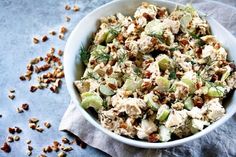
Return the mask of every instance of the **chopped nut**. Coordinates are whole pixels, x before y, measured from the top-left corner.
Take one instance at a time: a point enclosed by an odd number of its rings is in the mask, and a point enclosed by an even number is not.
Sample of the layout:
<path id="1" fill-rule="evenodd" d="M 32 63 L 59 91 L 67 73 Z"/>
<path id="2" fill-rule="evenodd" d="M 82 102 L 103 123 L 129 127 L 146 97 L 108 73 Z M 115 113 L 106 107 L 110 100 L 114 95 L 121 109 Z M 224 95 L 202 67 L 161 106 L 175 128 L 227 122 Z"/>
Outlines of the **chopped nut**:
<path id="1" fill-rule="evenodd" d="M 18 107 L 16 110 L 19 114 L 20 113 L 24 112 L 23 109 Z"/>
<path id="2" fill-rule="evenodd" d="M 59 39 L 63 40 L 64 38 L 64 34 L 59 33 L 61 34 L 59 34 Z"/>
<path id="3" fill-rule="evenodd" d="M 56 36 L 56 32 L 54 31 L 50 31 L 49 34 L 54 36 L 55 34 Z"/>
<path id="4" fill-rule="evenodd" d="M 32 155 L 32 151 L 27 151 L 27 156 L 31 156 Z"/>
<path id="5" fill-rule="evenodd" d="M 9 127 L 8 130 L 9 133 L 14 134 L 15 132 L 15 128 L 13 128 Z"/>
<path id="6" fill-rule="evenodd" d="M 45 42 L 49 39 L 48 38 L 45 34 L 42 38 L 42 42 Z"/>
<path id="7" fill-rule="evenodd" d="M 58 87 L 54 86 L 51 86 L 50 89 L 53 93 L 58 93 Z"/>
<path id="8" fill-rule="evenodd" d="M 61 56 L 62 56 L 64 52 L 62 50 L 58 50 L 58 55 Z"/>
<path id="9" fill-rule="evenodd" d="M 44 147 L 43 150 L 44 153 L 48 153 L 52 152 L 52 150 L 51 146 L 46 146 L 48 147 Z"/>
<path id="10" fill-rule="evenodd" d="M 6 142 L 2 145 L 4 146 L 1 146 L 1 150 L 7 153 L 8 153 L 12 150 L 11 149 L 10 145 Z"/>
<path id="11" fill-rule="evenodd" d="M 69 146 L 62 146 L 61 149 L 62 150 L 66 152 L 68 152 L 72 150 L 73 150 L 73 148 Z"/>
<path id="12" fill-rule="evenodd" d="M 61 79 L 56 79 L 55 83 L 53 84 L 57 87 L 60 87 L 62 83 Z"/>
<path id="13" fill-rule="evenodd" d="M 0 114 L 0 118 L 2 118 L 2 114 Z"/>
<path id="14" fill-rule="evenodd" d="M 45 130 L 44 129 L 39 127 L 36 127 L 36 130 L 41 133 Z"/>
<path id="15" fill-rule="evenodd" d="M 17 133 L 21 133 L 22 131 L 23 130 L 18 127 L 15 127 L 16 134 Z"/>
<path id="16" fill-rule="evenodd" d="M 40 154 L 39 157 L 48 157 L 46 155 L 42 154 Z"/>
<path id="17" fill-rule="evenodd" d="M 9 93 L 8 96 L 12 101 L 15 97 L 16 96 L 12 93 Z"/>
<path id="18" fill-rule="evenodd" d="M 50 54 L 54 54 L 55 50 L 55 48 L 53 47 L 51 47 L 50 52 Z"/>
<path id="19" fill-rule="evenodd" d="M 66 5 L 65 8 L 65 10 L 70 10 L 72 8 L 68 5 Z"/>
<path id="20" fill-rule="evenodd" d="M 60 29 L 60 33 L 64 34 L 68 31 L 66 27 L 62 26 Z"/>
<path id="21" fill-rule="evenodd" d="M 66 157 L 66 154 L 63 152 L 59 152 L 58 155 L 58 157 Z"/>
<path id="22" fill-rule="evenodd" d="M 33 71 L 33 65 L 32 64 L 28 64 L 27 66 L 27 70 L 32 71 Z"/>
<path id="23" fill-rule="evenodd" d="M 44 125 L 46 128 L 50 128 L 51 126 L 52 125 L 48 122 L 45 122 Z"/>
<path id="24" fill-rule="evenodd" d="M 29 123 L 36 123 L 40 121 L 36 118 L 30 118 L 29 121 Z"/>
<path id="25" fill-rule="evenodd" d="M 33 147 L 29 145 L 28 146 L 28 150 L 31 151 L 33 150 Z"/>
<path id="26" fill-rule="evenodd" d="M 15 90 L 14 89 L 10 89 L 9 92 L 11 93 L 15 93 Z"/>
<path id="27" fill-rule="evenodd" d="M 26 80 L 25 76 L 21 75 L 23 76 L 21 76 L 18 78 L 22 81 L 25 81 Z"/>
<path id="28" fill-rule="evenodd" d="M 74 11 L 76 12 L 80 10 L 80 8 L 76 5 L 74 5 L 73 10 Z"/>
<path id="29" fill-rule="evenodd" d="M 31 92 L 35 92 L 37 89 L 37 87 L 35 86 L 31 86 L 30 89 Z"/>
<path id="30" fill-rule="evenodd" d="M 7 142 L 11 142 L 9 143 L 14 142 L 14 138 L 12 136 L 8 136 L 7 138 Z"/>
<path id="31" fill-rule="evenodd" d="M 17 141 L 21 140 L 20 139 L 20 137 L 16 135 L 15 137 L 14 135 L 14 140 Z"/>
<path id="32" fill-rule="evenodd" d="M 36 124 L 34 123 L 29 123 L 29 127 L 34 130 L 36 129 Z"/>
<path id="33" fill-rule="evenodd" d="M 33 43 L 36 44 L 40 43 L 39 42 L 39 39 L 35 37 L 33 39 Z"/>
<path id="34" fill-rule="evenodd" d="M 22 104 L 21 106 L 23 110 L 24 109 L 26 111 L 30 110 L 29 109 L 29 105 L 25 103 L 26 104 Z"/>
<path id="35" fill-rule="evenodd" d="M 31 140 L 27 140 L 26 143 L 27 144 L 31 144 Z"/>
<path id="36" fill-rule="evenodd" d="M 66 144 L 70 143 L 69 138 L 68 140 L 65 136 L 64 138 L 63 136 L 62 141 L 65 145 Z"/>
<path id="37" fill-rule="evenodd" d="M 68 22 L 72 19 L 68 16 L 64 17 L 66 18 L 66 22 Z"/>
<path id="38" fill-rule="evenodd" d="M 60 151 L 59 150 L 60 143 L 56 141 L 53 142 L 52 150 L 56 152 Z"/>

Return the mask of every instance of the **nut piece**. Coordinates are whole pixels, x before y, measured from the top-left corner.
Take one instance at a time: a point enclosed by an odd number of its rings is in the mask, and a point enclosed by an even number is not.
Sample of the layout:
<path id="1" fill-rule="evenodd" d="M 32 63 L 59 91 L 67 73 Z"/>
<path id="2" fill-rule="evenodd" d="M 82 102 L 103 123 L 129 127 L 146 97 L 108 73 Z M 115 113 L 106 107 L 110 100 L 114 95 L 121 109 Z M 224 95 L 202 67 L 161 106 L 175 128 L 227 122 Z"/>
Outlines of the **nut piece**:
<path id="1" fill-rule="evenodd" d="M 65 136 L 64 138 L 63 136 L 62 141 L 65 145 L 66 144 L 70 143 L 69 138 L 68 140 Z"/>
<path id="2" fill-rule="evenodd" d="M 15 127 L 16 134 L 17 133 L 21 133 L 22 131 L 23 130 L 18 127 Z"/>
<path id="3" fill-rule="evenodd" d="M 30 110 L 29 109 L 29 105 L 26 103 L 21 105 L 22 109 L 24 109 L 26 111 Z"/>
<path id="4" fill-rule="evenodd" d="M 20 139 L 20 137 L 16 135 L 15 137 L 14 135 L 14 140 L 17 141 L 21 140 Z"/>
<path id="5" fill-rule="evenodd" d="M 2 145 L 4 146 L 1 146 L 1 150 L 7 153 L 8 153 L 12 150 L 11 149 L 10 145 L 6 142 Z"/>
<path id="6" fill-rule="evenodd" d="M 58 157 L 66 157 L 66 154 L 63 152 L 59 152 L 58 155 Z"/>
<path id="7" fill-rule="evenodd" d="M 64 53 L 62 50 L 58 50 L 58 54 L 59 56 L 63 56 L 63 52 Z"/>
<path id="8" fill-rule="evenodd" d="M 59 33 L 61 34 L 59 34 L 59 39 L 63 40 L 64 38 L 64 34 Z"/>
<path id="9" fill-rule="evenodd" d="M 7 138 L 7 142 L 11 142 L 9 143 L 14 142 L 14 138 L 12 136 L 8 136 Z"/>
<path id="10" fill-rule="evenodd" d="M 66 5 L 65 8 L 65 10 L 70 10 L 72 8 L 68 5 Z"/>
<path id="11" fill-rule="evenodd" d="M 45 130 L 44 129 L 39 127 L 36 127 L 36 130 L 41 133 Z"/>
<path id="12" fill-rule="evenodd" d="M 9 133 L 14 134 L 15 132 L 15 128 L 13 128 L 9 127 L 8 130 Z"/>
<path id="13" fill-rule="evenodd" d="M 27 140 L 26 143 L 27 144 L 31 144 L 31 140 Z"/>
<path id="14" fill-rule="evenodd" d="M 27 151 L 27 156 L 31 156 L 32 155 L 32 151 Z"/>
<path id="15" fill-rule="evenodd" d="M 44 125 L 46 128 L 50 128 L 51 126 L 52 125 L 48 122 L 45 122 Z"/>
<path id="16" fill-rule="evenodd" d="M 33 149 L 33 147 L 29 145 L 27 146 L 29 147 L 27 147 L 29 151 L 32 151 Z"/>
<path id="17" fill-rule="evenodd" d="M 36 118 L 30 118 L 29 121 L 29 123 L 36 123 L 40 121 Z"/>
<path id="18" fill-rule="evenodd" d="M 56 32 L 54 31 L 50 31 L 49 34 L 55 36 L 56 34 Z"/>
<path id="19" fill-rule="evenodd" d="M 33 39 L 33 43 L 36 44 L 40 43 L 39 42 L 39 39 L 35 37 Z"/>
<path id="20" fill-rule="evenodd" d="M 45 42 L 49 39 L 48 38 L 45 34 L 42 38 L 42 42 Z"/>
<path id="21" fill-rule="evenodd" d="M 74 11 L 76 12 L 80 10 L 80 8 L 76 5 L 74 5 L 73 10 Z"/>
<path id="22" fill-rule="evenodd" d="M 44 153 L 48 153 L 52 152 L 52 150 L 51 146 L 46 146 L 48 147 L 44 147 L 43 150 Z"/>
<path id="23" fill-rule="evenodd" d="M 46 155 L 42 154 L 40 154 L 39 157 L 48 157 Z"/>
<path id="24" fill-rule="evenodd" d="M 66 27 L 62 26 L 60 29 L 60 33 L 64 34 L 68 31 Z"/>
<path id="25" fill-rule="evenodd" d="M 8 96 L 12 101 L 15 97 L 16 96 L 12 93 L 9 93 Z"/>
<path id="26" fill-rule="evenodd" d="M 30 89 L 31 92 L 35 92 L 38 88 L 35 86 L 31 86 Z"/>
<path id="27" fill-rule="evenodd" d="M 24 112 L 23 109 L 18 107 L 17 110 L 16 108 L 17 113 L 20 113 Z"/>
<path id="28" fill-rule="evenodd" d="M 28 124 L 31 129 L 35 130 L 36 128 L 36 124 L 34 123 L 30 123 Z"/>
<path id="29" fill-rule="evenodd" d="M 73 150 L 73 148 L 69 146 L 62 146 L 61 149 L 62 150 L 66 152 L 68 152 L 72 150 Z"/>
<path id="30" fill-rule="evenodd" d="M 65 17 L 66 21 L 66 22 L 70 22 L 71 18 L 68 16 Z"/>
<path id="31" fill-rule="evenodd" d="M 22 75 L 18 78 L 22 81 L 25 81 L 26 80 L 25 76 Z"/>

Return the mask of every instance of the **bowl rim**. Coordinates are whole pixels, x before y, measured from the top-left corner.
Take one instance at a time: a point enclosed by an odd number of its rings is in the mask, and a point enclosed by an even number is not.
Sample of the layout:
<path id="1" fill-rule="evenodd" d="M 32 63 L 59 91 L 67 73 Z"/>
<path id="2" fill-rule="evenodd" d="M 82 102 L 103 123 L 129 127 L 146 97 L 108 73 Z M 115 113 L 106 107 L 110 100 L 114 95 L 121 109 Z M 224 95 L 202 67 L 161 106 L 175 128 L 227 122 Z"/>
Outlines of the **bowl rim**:
<path id="1" fill-rule="evenodd" d="M 70 80 L 68 75 L 67 74 L 68 69 L 66 64 L 65 64 L 70 57 L 69 54 L 69 49 L 70 43 L 73 43 L 73 41 L 76 30 L 79 30 L 84 20 L 89 16 L 104 8 L 105 8 L 114 3 L 119 3 L 127 0 L 114 0 L 99 7 L 94 10 L 81 19 L 71 33 L 66 43 L 65 49 L 64 60 L 64 68 L 66 85 L 73 102 L 75 103 L 83 117 L 87 120 L 95 127 L 112 138 L 116 140 L 124 143 L 130 145 L 142 148 L 165 148 L 172 147 L 186 143 L 192 141 L 201 137 L 207 134 L 211 131 L 212 131 L 221 125 L 225 122 L 231 117 L 233 116 L 236 111 L 236 107 L 233 112 L 229 112 L 225 114 L 222 118 L 212 124 L 203 130 L 197 133 L 190 136 L 184 138 L 166 142 L 152 143 L 145 141 L 141 141 L 134 139 L 133 139 L 116 134 L 113 132 L 103 127 L 95 120 L 92 117 L 89 113 L 80 106 L 80 102 L 76 98 L 75 94 L 71 88 L 69 84 L 69 80 Z M 153 2 L 157 2 L 168 3 L 174 5 L 180 6 L 184 6 L 185 5 L 179 3 L 173 2 L 166 0 L 152 0 Z M 208 19 L 210 19 L 218 23 L 222 30 L 229 32 L 222 25 L 212 18 L 208 16 Z M 203 13 L 199 12 L 200 14 L 204 15 Z"/>

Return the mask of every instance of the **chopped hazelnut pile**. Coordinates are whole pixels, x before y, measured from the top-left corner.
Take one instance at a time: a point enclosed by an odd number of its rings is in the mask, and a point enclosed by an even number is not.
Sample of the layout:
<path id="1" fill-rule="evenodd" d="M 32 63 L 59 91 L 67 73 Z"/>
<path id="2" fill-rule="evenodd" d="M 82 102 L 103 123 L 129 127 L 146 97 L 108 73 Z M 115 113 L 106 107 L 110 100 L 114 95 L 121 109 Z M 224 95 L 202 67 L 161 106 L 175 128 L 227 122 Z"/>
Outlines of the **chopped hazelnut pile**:
<path id="1" fill-rule="evenodd" d="M 15 97 L 15 93 L 14 95 L 15 91 L 16 90 L 11 89 L 10 91 L 9 89 L 8 96 L 12 101 Z"/>

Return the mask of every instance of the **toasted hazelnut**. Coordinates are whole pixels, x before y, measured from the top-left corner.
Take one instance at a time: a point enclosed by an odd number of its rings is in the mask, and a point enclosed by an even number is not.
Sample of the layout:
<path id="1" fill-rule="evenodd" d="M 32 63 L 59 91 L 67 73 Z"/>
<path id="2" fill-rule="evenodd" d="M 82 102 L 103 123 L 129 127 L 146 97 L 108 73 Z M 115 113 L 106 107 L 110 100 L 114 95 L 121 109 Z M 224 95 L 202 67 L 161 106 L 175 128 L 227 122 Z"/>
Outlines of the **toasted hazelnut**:
<path id="1" fill-rule="evenodd" d="M 39 42 L 39 39 L 35 37 L 33 39 L 33 43 L 36 44 L 40 43 Z"/>
<path id="2" fill-rule="evenodd" d="M 27 140 L 26 143 L 27 144 L 31 144 L 31 140 Z"/>
<path id="3" fill-rule="evenodd" d="M 32 155 L 32 151 L 27 151 L 27 156 L 31 156 Z"/>
<path id="4" fill-rule="evenodd" d="M 39 127 L 36 127 L 36 130 L 41 133 L 45 130 L 44 129 Z"/>
<path id="5" fill-rule="evenodd" d="M 36 129 L 36 124 L 34 123 L 29 123 L 29 127 L 34 130 Z"/>
<path id="6" fill-rule="evenodd" d="M 42 42 L 45 42 L 49 39 L 48 38 L 45 34 L 42 38 Z"/>
<path id="7" fill-rule="evenodd" d="M 10 89 L 9 92 L 11 93 L 15 93 L 15 90 L 14 89 Z"/>
<path id="8" fill-rule="evenodd" d="M 62 150 L 66 152 L 68 152 L 72 150 L 73 150 L 73 148 L 69 146 L 62 146 L 61 149 Z"/>
<path id="9" fill-rule="evenodd" d="M 16 96 L 12 93 L 9 93 L 8 96 L 12 101 L 15 97 Z"/>
<path id="10" fill-rule="evenodd" d="M 40 154 L 39 157 L 48 157 L 46 155 L 42 154 Z"/>

